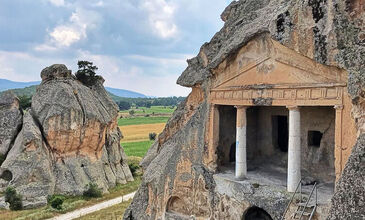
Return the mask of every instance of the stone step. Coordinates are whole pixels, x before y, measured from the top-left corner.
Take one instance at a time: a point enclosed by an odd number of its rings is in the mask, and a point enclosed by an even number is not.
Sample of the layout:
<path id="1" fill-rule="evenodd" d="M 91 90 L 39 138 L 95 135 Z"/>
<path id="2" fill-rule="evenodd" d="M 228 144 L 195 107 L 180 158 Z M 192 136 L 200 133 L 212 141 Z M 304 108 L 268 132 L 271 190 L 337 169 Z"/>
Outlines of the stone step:
<path id="1" fill-rule="evenodd" d="M 298 206 L 303 207 L 310 208 L 312 208 L 316 205 L 314 203 L 310 202 L 306 205 L 306 202 L 300 202 L 302 203 L 297 203 Z"/>
<path id="2" fill-rule="evenodd" d="M 302 212 L 303 211 L 296 211 L 295 213 L 297 217 L 301 217 L 300 216 Z M 312 214 L 309 212 L 305 212 L 304 211 L 303 216 L 309 216 Z"/>

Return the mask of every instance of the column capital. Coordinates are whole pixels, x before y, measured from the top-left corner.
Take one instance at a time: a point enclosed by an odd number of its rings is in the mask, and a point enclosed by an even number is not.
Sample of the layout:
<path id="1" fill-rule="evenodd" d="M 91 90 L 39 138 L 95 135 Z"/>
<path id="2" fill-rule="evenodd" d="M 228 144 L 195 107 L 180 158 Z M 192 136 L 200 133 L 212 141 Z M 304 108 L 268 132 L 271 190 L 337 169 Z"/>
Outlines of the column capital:
<path id="1" fill-rule="evenodd" d="M 295 105 L 290 105 L 292 106 L 286 106 L 286 108 L 290 110 L 299 111 L 299 107 Z"/>
<path id="2" fill-rule="evenodd" d="M 247 106 L 235 105 L 234 107 L 238 109 L 246 109 L 249 107 Z"/>
<path id="3" fill-rule="evenodd" d="M 335 104 L 334 109 L 339 110 L 341 110 L 345 107 L 342 105 L 336 105 Z"/>

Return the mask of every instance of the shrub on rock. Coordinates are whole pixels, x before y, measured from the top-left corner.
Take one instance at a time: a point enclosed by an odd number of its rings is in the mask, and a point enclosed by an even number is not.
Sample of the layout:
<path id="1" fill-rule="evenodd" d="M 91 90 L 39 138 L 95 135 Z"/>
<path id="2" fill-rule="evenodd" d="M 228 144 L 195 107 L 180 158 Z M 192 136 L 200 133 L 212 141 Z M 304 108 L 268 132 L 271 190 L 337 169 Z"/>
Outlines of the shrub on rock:
<path id="1" fill-rule="evenodd" d="M 97 198 L 102 196 L 102 192 L 100 188 L 98 188 L 97 184 L 94 183 L 90 183 L 86 185 L 86 189 L 83 194 L 84 197 L 89 198 Z"/>
<path id="2" fill-rule="evenodd" d="M 62 208 L 62 205 L 65 199 L 65 197 L 63 196 L 58 195 L 54 195 L 49 198 L 49 202 L 52 208 L 59 210 L 63 209 Z"/>
<path id="3" fill-rule="evenodd" d="M 21 210 L 23 208 L 22 201 L 22 196 L 17 193 L 15 189 L 16 188 L 11 187 L 7 187 L 6 191 L 5 192 L 5 202 L 8 202 L 10 205 L 10 209 L 13 210 Z"/>

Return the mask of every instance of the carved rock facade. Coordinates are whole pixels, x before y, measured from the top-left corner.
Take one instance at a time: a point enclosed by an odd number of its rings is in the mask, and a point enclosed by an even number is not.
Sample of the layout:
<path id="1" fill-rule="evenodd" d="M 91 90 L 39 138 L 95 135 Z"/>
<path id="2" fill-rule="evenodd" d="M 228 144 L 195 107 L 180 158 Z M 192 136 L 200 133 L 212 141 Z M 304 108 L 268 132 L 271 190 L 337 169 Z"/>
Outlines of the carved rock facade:
<path id="1" fill-rule="evenodd" d="M 279 219 L 283 214 L 290 195 L 266 186 L 255 187 L 256 183 L 244 184 L 234 184 L 230 187 L 221 188 L 223 180 L 215 175 L 220 152 L 215 148 L 210 147 L 214 140 L 209 134 L 216 129 L 211 122 L 215 115 L 211 114 L 214 104 L 221 104 L 228 99 L 247 100 L 247 104 L 264 106 L 279 103 L 280 99 L 288 101 L 306 100 L 331 100 L 335 102 L 344 97 L 346 103 L 342 113 L 347 118 L 345 123 L 350 123 L 340 132 L 348 132 L 352 136 L 340 146 L 347 146 L 340 149 L 341 155 L 334 155 L 337 160 L 341 157 L 336 173 L 340 179 L 329 216 L 333 219 L 345 219 L 349 216 L 364 217 L 363 206 L 354 204 L 350 206 L 342 205 L 347 198 L 346 190 L 355 192 L 362 197 L 359 201 L 363 201 L 364 189 L 361 185 L 349 185 L 351 179 L 364 180 L 360 173 L 353 171 L 363 159 L 363 150 L 359 142 L 353 149 L 355 156 L 351 155 L 342 177 L 341 172 L 348 158 L 357 135 L 361 134 L 365 125 L 363 104 L 365 83 L 364 4 L 362 0 L 345 1 L 329 0 L 281 1 L 272 0 L 246 1 L 242 0 L 233 2 L 226 8 L 221 17 L 225 24 L 209 43 L 204 44 L 195 58 L 188 60 L 188 66 L 176 82 L 181 85 L 192 88 L 192 92 L 178 108 L 157 140 L 152 146 L 142 162 L 145 172 L 142 184 L 129 208 L 124 215 L 124 219 L 188 219 L 193 216 L 198 219 L 240 219 L 253 208 L 258 207 L 265 210 L 275 219 Z M 276 67 L 269 61 L 254 59 L 259 57 L 240 57 L 241 52 L 251 41 L 264 35 L 276 42 L 314 63 L 318 63 L 318 68 L 331 69 L 346 73 L 339 84 L 324 88 L 274 88 L 265 83 L 265 88 L 252 88 L 244 87 L 222 92 L 214 89 L 219 83 L 218 79 L 236 65 L 241 68 L 251 62 L 256 63 L 254 67 L 264 76 Z M 315 217 L 322 219 L 328 214 L 328 210 L 319 210 L 323 215 Z M 354 119 L 350 118 L 351 104 Z M 234 63 L 237 56 L 242 62 Z M 282 57 L 289 62 L 291 57 Z M 348 199 L 352 199 L 356 194 L 351 194 Z M 329 71 L 330 75 L 335 76 L 334 72 Z M 326 74 L 318 76 L 326 78 Z M 256 66 L 261 61 L 262 65 Z M 233 69 L 230 74 L 238 69 Z"/>

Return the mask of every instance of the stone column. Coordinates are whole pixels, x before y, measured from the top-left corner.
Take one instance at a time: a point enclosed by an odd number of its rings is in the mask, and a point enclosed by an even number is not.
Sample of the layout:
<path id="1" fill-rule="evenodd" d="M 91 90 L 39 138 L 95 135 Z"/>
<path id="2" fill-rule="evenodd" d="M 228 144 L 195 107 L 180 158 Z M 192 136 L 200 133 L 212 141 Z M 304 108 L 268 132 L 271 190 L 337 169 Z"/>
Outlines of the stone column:
<path id="1" fill-rule="evenodd" d="M 338 181 L 340 176 L 343 169 L 342 146 L 342 119 L 343 109 L 343 105 L 335 105 L 334 107 L 336 112 L 335 125 L 335 166 L 336 182 Z"/>
<path id="2" fill-rule="evenodd" d="M 297 186 L 301 179 L 301 137 L 300 112 L 298 106 L 292 106 L 288 107 L 289 111 L 289 130 L 288 153 L 288 159 L 287 188 L 288 192 L 294 192 Z"/>
<path id="3" fill-rule="evenodd" d="M 242 106 L 236 106 L 237 110 L 236 132 L 236 160 L 235 175 L 236 179 L 241 180 L 247 175 L 247 167 L 246 148 L 246 126 L 247 122 L 246 115 L 246 108 L 248 107 Z"/>

